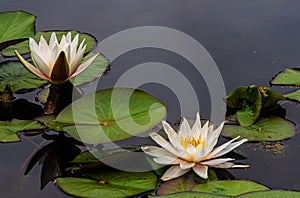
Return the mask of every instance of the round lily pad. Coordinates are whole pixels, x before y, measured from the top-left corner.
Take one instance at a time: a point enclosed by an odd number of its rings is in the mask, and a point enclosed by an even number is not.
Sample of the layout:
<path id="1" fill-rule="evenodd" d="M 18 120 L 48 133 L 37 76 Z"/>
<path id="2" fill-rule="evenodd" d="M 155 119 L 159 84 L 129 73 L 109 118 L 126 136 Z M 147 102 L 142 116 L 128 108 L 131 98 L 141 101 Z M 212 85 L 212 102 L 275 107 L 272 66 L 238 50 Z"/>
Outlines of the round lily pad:
<path id="1" fill-rule="evenodd" d="M 267 191 L 260 191 L 247 193 L 237 196 L 239 198 L 273 198 L 299 198 L 300 196 L 300 192 L 293 191 L 281 190 L 269 190 Z"/>
<path id="2" fill-rule="evenodd" d="M 33 37 L 37 43 L 38 42 L 40 41 L 41 34 L 45 39 L 49 44 L 49 42 L 52 32 L 55 32 L 58 40 L 60 41 L 62 37 L 62 35 L 66 35 L 69 32 L 71 32 L 72 36 L 72 40 L 73 39 L 75 35 L 79 33 L 79 41 L 77 42 L 81 43 L 84 38 L 85 40 L 85 44 L 87 44 L 86 51 L 85 50 L 86 53 L 91 51 L 96 45 L 96 39 L 92 36 L 88 34 L 84 33 L 82 33 L 72 30 L 74 31 L 55 31 L 37 32 L 36 35 Z M 15 45 L 10 46 L 6 48 L 2 51 L 2 54 L 5 56 L 16 56 L 14 52 L 14 50 L 16 50 L 21 54 L 26 54 L 30 52 L 29 44 L 28 40 L 26 41 L 24 41 Z"/>
<path id="3" fill-rule="evenodd" d="M 105 57 L 101 55 L 98 55 L 94 60 L 84 71 L 77 76 L 69 80 L 74 86 L 78 86 L 92 81 L 96 79 L 101 77 L 106 71 L 108 68 L 109 63 L 107 59 L 103 58 Z M 84 57 L 83 60 L 84 61 L 88 60 L 91 57 L 96 53 L 90 53 Z"/>
<path id="4" fill-rule="evenodd" d="M 10 87 L 13 92 L 22 91 L 33 89 L 37 88 L 46 83 L 48 82 L 34 75 L 25 68 L 24 67 L 21 63 L 14 61 L 6 61 L 1 63 L 0 64 L 0 90 L 4 90 L 6 86 L 6 85 L 10 85 Z"/>
<path id="5" fill-rule="evenodd" d="M 284 95 L 284 96 L 286 99 L 294 101 L 300 103 L 300 89 L 299 89 L 295 91 L 294 91 Z"/>
<path id="6" fill-rule="evenodd" d="M 260 119 L 253 125 L 246 127 L 241 126 L 237 125 L 225 125 L 223 128 L 222 135 L 226 137 L 234 138 L 238 136 L 241 136 L 241 138 L 245 138 L 249 141 L 277 141 L 293 137 L 295 134 L 296 130 L 295 125 L 291 122 L 285 119 L 283 119 L 279 117 L 275 117 L 271 116 L 272 117 L 262 118 Z"/>
<path id="7" fill-rule="evenodd" d="M 64 131 L 61 129 L 66 126 L 69 126 L 70 124 L 63 123 L 55 121 L 55 117 L 57 116 L 53 115 L 47 115 L 45 116 L 44 116 L 36 118 L 36 120 L 40 122 L 48 127 L 48 129 L 60 132 Z"/>
<path id="8" fill-rule="evenodd" d="M 149 172 L 126 172 L 114 170 L 104 171 L 97 171 L 92 174 L 88 174 L 90 179 L 82 178 L 57 178 L 58 186 L 65 192 L 71 195 L 81 197 L 99 197 L 116 198 L 127 197 L 140 194 L 144 192 L 149 191 L 155 189 L 157 181 L 156 177 L 153 173 Z"/>
<path id="9" fill-rule="evenodd" d="M 0 121 L 0 142 L 15 142 L 20 141 L 20 139 L 18 135 L 19 132 L 26 131 L 31 131 L 45 129 L 45 126 L 42 125 L 36 121 L 24 120 L 20 120 L 14 119 L 10 122 Z"/>
<path id="10" fill-rule="evenodd" d="M 36 17 L 26 12 L 22 11 L 12 11 L 8 12 L 4 12 L 0 13 L 0 50 L 10 45 L 12 45 L 20 42 L 29 37 L 33 36 L 35 32 L 35 23 Z"/>
<path id="11" fill-rule="evenodd" d="M 193 191 L 210 193 L 228 196 L 235 196 L 248 192 L 264 190 L 269 190 L 269 188 L 260 184 L 251 181 L 241 180 L 222 180 L 218 181 L 214 181 L 201 184 L 199 184 L 191 189 Z"/>
<path id="12" fill-rule="evenodd" d="M 215 194 L 208 193 L 194 192 L 179 192 L 181 193 L 176 193 L 167 195 L 157 196 L 148 196 L 151 198 L 156 198 L 154 197 L 163 198 L 228 198 L 228 196 L 224 196 Z"/>
<path id="13" fill-rule="evenodd" d="M 165 105 L 161 101 L 149 94 L 143 91 L 129 88 L 110 88 L 106 89 L 100 90 L 95 93 L 85 96 L 68 106 L 57 116 L 56 121 L 64 123 L 74 124 L 74 125 L 62 128 L 74 138 L 86 143 L 95 144 L 120 140 L 128 138 L 146 131 L 160 122 L 165 117 L 166 111 Z"/>
<path id="14" fill-rule="evenodd" d="M 270 83 L 273 85 L 288 86 L 294 86 L 299 87 L 300 85 L 300 72 L 299 68 L 289 68 L 291 69 L 286 69 L 277 74 L 276 75 L 271 81 Z"/>

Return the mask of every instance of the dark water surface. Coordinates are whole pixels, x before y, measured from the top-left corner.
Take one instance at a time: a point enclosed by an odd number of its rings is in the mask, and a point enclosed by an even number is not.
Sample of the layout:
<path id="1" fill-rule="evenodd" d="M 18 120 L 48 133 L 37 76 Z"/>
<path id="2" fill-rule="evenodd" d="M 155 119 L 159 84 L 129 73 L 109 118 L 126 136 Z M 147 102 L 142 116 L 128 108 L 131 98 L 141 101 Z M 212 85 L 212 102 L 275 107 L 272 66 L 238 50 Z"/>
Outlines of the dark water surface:
<path id="1" fill-rule="evenodd" d="M 0 0 L 0 11 L 19 10 L 24 10 L 37 16 L 36 31 L 53 30 L 65 30 L 72 29 L 92 34 L 100 41 L 113 34 L 126 29 L 141 26 L 163 26 L 176 29 L 190 35 L 202 44 L 209 52 L 216 62 L 223 77 L 227 93 L 240 86 L 245 86 L 253 84 L 267 86 L 272 76 L 284 68 L 298 66 L 300 62 L 300 1 L 294 0 L 260 0 L 244 1 L 230 0 L 226 1 L 206 0 L 164 0 L 154 0 L 150 1 L 132 0 L 90 1 L 64 0 L 40 1 L 36 0 L 22 1 Z M 229 170 L 238 179 L 250 179 L 276 189 L 300 190 L 300 163 L 299 159 L 300 147 L 300 138 L 298 134 L 293 138 L 282 143 L 286 146 L 281 154 L 275 155 L 271 152 L 266 152 L 257 145 L 255 149 L 247 144 L 238 149 L 247 159 L 242 162 L 252 166 L 246 170 Z M 0 191 L 1 197 L 68 197 L 53 185 L 48 184 L 43 191 L 39 191 L 39 178 L 40 170 L 37 165 L 28 176 L 23 177 L 24 169 L 23 164 L 30 155 L 43 140 L 39 136 L 23 138 L 22 143 L 0 144 Z M 200 101 L 202 117 L 208 117 L 210 113 L 210 102 L 207 88 L 203 80 L 194 71 L 192 65 L 183 58 L 167 51 L 155 49 L 142 49 L 126 53 L 111 63 L 111 71 L 100 80 L 99 88 L 109 87 L 113 86 L 120 76 L 130 68 L 144 62 L 162 62 L 177 68 L 188 78 L 195 87 Z M 167 103 L 169 121 L 174 121 L 180 116 L 179 103 L 174 93 L 164 86 L 153 84 L 140 87 Z M 287 118 L 299 124 L 300 106 L 286 104 L 287 112 Z M 196 113 L 192 111 L 187 116 L 194 117 Z M 166 74 L 164 78 L 173 78 Z M 278 88 L 282 93 L 286 90 Z"/>

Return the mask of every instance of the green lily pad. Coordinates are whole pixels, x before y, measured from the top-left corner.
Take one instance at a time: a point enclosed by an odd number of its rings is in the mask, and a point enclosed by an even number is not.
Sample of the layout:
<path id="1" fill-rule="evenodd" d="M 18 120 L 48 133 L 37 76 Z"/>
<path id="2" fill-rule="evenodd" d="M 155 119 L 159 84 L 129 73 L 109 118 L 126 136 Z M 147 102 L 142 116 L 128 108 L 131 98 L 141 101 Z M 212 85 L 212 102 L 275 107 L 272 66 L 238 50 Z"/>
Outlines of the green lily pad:
<path id="1" fill-rule="evenodd" d="M 259 90 L 257 86 L 252 85 L 252 86 L 245 87 L 241 87 L 235 90 L 225 97 L 227 105 L 231 108 L 236 109 L 237 109 L 237 119 L 241 126 L 249 126 L 253 124 L 258 118 L 260 114 L 260 111 L 262 107 L 262 98 Z"/>
<path id="2" fill-rule="evenodd" d="M 57 116 L 54 115 L 48 115 L 44 116 L 36 118 L 36 120 L 47 126 L 49 130 L 55 130 L 53 131 L 63 132 L 63 127 L 71 125 L 69 124 L 63 123 L 55 121 L 55 117 Z"/>
<path id="3" fill-rule="evenodd" d="M 295 191 L 279 190 L 269 190 L 267 191 L 262 191 L 246 193 L 238 196 L 238 198 L 272 198 L 299 198 L 300 196 L 300 192 Z"/>
<path id="4" fill-rule="evenodd" d="M 2 51 L 2 54 L 5 56 L 16 56 L 14 52 L 14 50 L 16 50 L 21 54 L 26 54 L 30 52 L 29 43 L 29 41 L 27 40 L 12 46 L 10 46 L 6 48 Z M 77 31 L 71 31 L 72 35 L 72 40 L 76 34 L 80 33 L 79 38 L 79 42 L 80 44 L 84 38 L 85 40 L 85 44 L 87 44 L 86 51 L 86 53 L 91 51 L 96 45 L 96 39 L 90 35 L 89 34 L 81 33 Z M 52 32 L 55 32 L 58 40 L 59 40 L 59 42 L 62 37 L 62 35 L 66 35 L 69 31 L 49 31 L 45 32 L 37 32 L 35 36 L 30 36 L 34 38 L 36 42 L 39 42 L 40 40 L 40 36 L 43 35 L 43 36 L 46 40 L 49 44 L 49 42 Z"/>
<path id="5" fill-rule="evenodd" d="M 294 91 L 284 95 L 284 96 L 286 99 L 294 101 L 299 103 L 300 101 L 300 89 L 299 89 L 295 91 Z"/>
<path id="6" fill-rule="evenodd" d="M 58 186 L 65 192 L 69 194 L 74 196 L 91 198 L 104 197 L 110 198 L 127 197 L 137 195 L 147 191 L 154 190 L 156 186 L 157 181 L 157 177 L 153 173 L 149 172 L 125 172 L 117 170 L 101 171 L 98 170 L 91 174 L 89 173 L 88 175 L 90 179 L 82 178 L 57 178 Z"/>
<path id="7" fill-rule="evenodd" d="M 63 130 L 70 134 L 70 135 L 76 139 L 86 143 L 95 144 L 120 140 L 125 139 L 144 132 L 154 126 L 162 120 L 166 113 L 166 108 L 163 103 L 151 95 L 143 91 L 129 88 L 110 88 L 106 89 L 100 90 L 95 93 L 85 96 L 68 106 L 57 116 L 56 121 L 75 125 L 64 127 Z"/>
<path id="8" fill-rule="evenodd" d="M 45 127 L 36 121 L 24 120 L 20 120 L 14 119 L 10 122 L 0 121 L 0 142 L 15 142 L 20 141 L 20 139 L 18 135 L 19 132 L 25 131 L 29 131 L 40 130 L 45 129 Z"/>
<path id="9" fill-rule="evenodd" d="M 241 180 L 219 180 L 221 181 L 216 181 L 208 182 L 203 184 L 199 184 L 191 189 L 193 191 L 210 193 L 228 196 L 236 196 L 244 193 L 256 191 L 265 190 L 269 190 L 269 188 L 260 184 L 251 181 Z"/>
<path id="10" fill-rule="evenodd" d="M 92 81 L 96 79 L 101 77 L 105 72 L 108 68 L 109 63 L 107 59 L 105 59 L 105 57 L 101 55 L 99 55 L 99 56 L 95 58 L 93 62 L 87 67 L 88 68 L 74 78 L 70 79 L 70 81 L 74 86 L 78 86 Z M 90 53 L 84 57 L 83 60 L 84 61 L 88 60 L 91 57 L 96 53 Z"/>
<path id="11" fill-rule="evenodd" d="M 11 88 L 13 92 L 16 92 L 21 90 L 24 91 L 30 89 L 34 89 L 39 87 L 47 82 L 40 78 L 34 75 L 25 68 L 24 67 L 20 62 L 12 61 L 7 61 L 0 63 L 0 90 L 4 90 L 6 86 L 6 85 L 10 85 Z"/>
<path id="12" fill-rule="evenodd" d="M 23 41 L 29 37 L 30 37 L 34 36 L 35 30 L 35 23 L 36 17 L 26 12 L 22 11 L 12 11 L 8 12 L 4 12 L 0 13 L 0 50 L 10 45 L 13 45 L 22 41 Z"/>
<path id="13" fill-rule="evenodd" d="M 266 118 L 262 118 L 257 121 L 257 123 L 248 127 L 245 127 L 237 125 L 225 125 L 222 132 L 222 135 L 226 137 L 234 138 L 238 136 L 241 136 L 241 138 L 247 138 L 249 142 L 250 141 L 277 141 L 293 137 L 295 134 L 296 130 L 295 125 L 291 122 L 287 120 L 283 119 L 279 117 L 270 117 Z"/>
<path id="14" fill-rule="evenodd" d="M 288 86 L 293 86 L 300 87 L 300 70 L 297 68 L 289 68 L 291 69 L 286 69 L 277 74 L 276 75 L 271 81 L 270 83 L 273 85 Z"/>
<path id="15" fill-rule="evenodd" d="M 224 196 L 215 194 L 208 193 L 192 192 L 179 192 L 181 193 L 176 193 L 167 195 L 157 196 L 148 196 L 151 198 L 156 198 L 154 197 L 163 198 L 228 198 L 228 196 Z"/>

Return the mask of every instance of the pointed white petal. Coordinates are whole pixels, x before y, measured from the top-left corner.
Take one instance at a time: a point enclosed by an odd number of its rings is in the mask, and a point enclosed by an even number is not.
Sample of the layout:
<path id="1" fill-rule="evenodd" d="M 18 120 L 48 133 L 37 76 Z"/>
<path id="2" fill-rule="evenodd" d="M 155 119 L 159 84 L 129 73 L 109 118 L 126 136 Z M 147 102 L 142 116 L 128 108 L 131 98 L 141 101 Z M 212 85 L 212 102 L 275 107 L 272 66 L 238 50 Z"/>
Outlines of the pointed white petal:
<path id="1" fill-rule="evenodd" d="M 191 129 L 189 124 L 187 120 L 185 119 L 187 118 L 183 118 L 183 120 L 180 126 L 179 132 L 178 133 L 179 137 L 185 138 L 188 137 L 191 133 Z"/>
<path id="2" fill-rule="evenodd" d="M 171 144 L 158 134 L 156 133 L 150 133 L 150 137 L 158 144 L 165 149 L 174 155 L 179 157 L 180 156 L 176 149 Z"/>
<path id="3" fill-rule="evenodd" d="M 199 113 L 197 113 L 195 122 L 191 130 L 191 137 L 195 138 L 199 138 L 200 134 L 201 124 L 200 116 Z"/>
<path id="4" fill-rule="evenodd" d="M 78 67 L 76 71 L 71 74 L 69 78 L 72 78 L 76 76 L 85 70 L 94 60 L 99 54 L 100 53 L 96 53 L 96 54 L 86 61 L 80 65 Z M 71 71 L 73 68 L 70 68 Z"/>
<path id="5" fill-rule="evenodd" d="M 52 32 L 50 39 L 49 44 L 50 49 L 52 50 L 54 47 L 55 46 L 59 44 L 56 36 L 55 32 Z"/>
<path id="6" fill-rule="evenodd" d="M 210 166 L 214 166 L 220 164 L 230 161 L 235 160 L 232 158 L 221 158 L 219 159 L 214 159 L 202 162 L 200 163 L 202 164 Z"/>
<path id="7" fill-rule="evenodd" d="M 39 47 L 35 40 L 33 38 L 29 38 L 29 46 L 31 51 L 34 51 L 39 52 Z"/>
<path id="8" fill-rule="evenodd" d="M 243 139 L 239 141 L 231 144 L 226 147 L 219 152 L 213 155 L 215 156 L 212 157 L 216 158 L 214 157 L 218 157 L 226 154 L 234 149 L 247 141 L 247 139 Z"/>
<path id="9" fill-rule="evenodd" d="M 208 135 L 209 123 L 209 121 L 206 121 L 206 122 L 200 130 L 201 138 L 206 139 Z"/>
<path id="10" fill-rule="evenodd" d="M 180 162 L 180 168 L 183 169 L 188 169 L 192 168 L 195 164 L 196 163 L 185 162 L 187 161 L 184 161 Z"/>
<path id="11" fill-rule="evenodd" d="M 162 120 L 162 125 L 167 135 L 169 140 L 175 148 L 183 150 L 183 149 L 180 143 L 178 135 L 174 130 L 167 122 L 163 121 Z"/>
<path id="12" fill-rule="evenodd" d="M 183 175 L 189 171 L 191 169 L 181 169 L 179 165 L 175 165 L 171 167 L 170 167 L 162 177 L 161 180 L 165 181 L 179 177 Z"/>
<path id="13" fill-rule="evenodd" d="M 63 35 L 60 42 L 59 47 L 60 45 L 60 50 L 65 51 L 65 50 L 68 46 L 68 43 L 67 43 L 65 35 Z"/>
<path id="14" fill-rule="evenodd" d="M 165 149 L 154 146 L 142 146 L 141 148 L 146 154 L 156 157 L 165 157 L 163 156 L 173 157 L 174 155 L 166 150 Z M 177 158 L 176 155 L 175 157 Z"/>
<path id="15" fill-rule="evenodd" d="M 211 152 L 217 143 L 224 124 L 224 121 L 220 126 L 209 134 L 207 138 L 207 143 L 206 141 L 207 146 L 205 155 L 206 155 Z"/>
<path id="16" fill-rule="evenodd" d="M 181 160 L 177 157 L 173 155 L 172 157 L 166 156 L 162 156 L 154 158 L 153 159 L 156 163 L 160 164 L 169 165 L 178 164 L 183 161 Z"/>
<path id="17" fill-rule="evenodd" d="M 196 164 L 193 168 L 193 169 L 196 174 L 202 178 L 207 179 L 208 177 L 208 167 L 206 165 L 202 165 Z"/>
<path id="18" fill-rule="evenodd" d="M 38 68 L 45 76 L 50 77 L 51 75 L 51 69 L 52 69 L 50 65 L 48 66 L 46 62 L 44 62 L 44 61 L 35 51 L 31 51 L 31 55 L 32 59 Z"/>
<path id="19" fill-rule="evenodd" d="M 23 65 L 31 72 L 35 75 L 43 79 L 48 80 L 50 79 L 41 72 L 34 66 L 28 62 L 24 59 L 23 58 L 15 49 L 15 53 L 22 64 Z"/>

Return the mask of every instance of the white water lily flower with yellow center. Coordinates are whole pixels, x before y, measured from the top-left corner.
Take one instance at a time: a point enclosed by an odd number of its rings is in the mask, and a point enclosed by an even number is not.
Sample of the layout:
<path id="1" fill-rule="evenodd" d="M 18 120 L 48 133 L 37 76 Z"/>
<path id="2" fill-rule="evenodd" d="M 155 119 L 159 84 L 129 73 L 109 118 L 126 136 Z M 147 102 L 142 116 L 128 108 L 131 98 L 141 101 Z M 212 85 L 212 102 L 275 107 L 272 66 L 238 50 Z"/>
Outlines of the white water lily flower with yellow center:
<path id="1" fill-rule="evenodd" d="M 161 178 L 164 181 L 176 178 L 184 174 L 193 169 L 196 174 L 205 179 L 208 179 L 208 167 L 223 168 L 234 168 L 236 167 L 241 168 L 250 167 L 247 165 L 236 165 L 230 161 L 235 160 L 232 158 L 217 158 L 231 151 L 248 140 L 244 139 L 234 142 L 240 137 L 237 137 L 215 148 L 214 148 L 217 143 L 220 134 L 224 124 L 224 121 L 217 129 L 213 130 L 213 125 L 209 125 L 209 120 L 202 127 L 200 117 L 198 112 L 196 120 L 192 128 L 190 126 L 187 120 L 184 117 L 177 134 L 174 130 L 167 122 L 163 121 L 162 123 L 164 130 L 167 134 L 170 142 L 167 141 L 157 133 L 151 133 L 150 135 L 153 140 L 163 148 L 161 148 L 154 146 L 142 146 L 142 149 L 145 153 L 155 157 L 153 160 L 157 163 L 167 165 L 172 165 Z"/>
<path id="2" fill-rule="evenodd" d="M 64 34 L 59 44 L 55 33 L 52 33 L 50 39 L 49 46 L 43 36 L 41 35 L 39 45 L 33 38 L 29 38 L 29 45 L 31 52 L 31 57 L 34 63 L 34 66 L 28 62 L 16 51 L 15 52 L 18 58 L 25 67 L 31 72 L 37 76 L 50 82 L 54 84 L 61 84 L 76 76 L 85 70 L 93 61 L 99 54 L 99 52 L 86 61 L 82 63 L 83 56 L 85 52 L 86 47 L 85 40 L 82 41 L 78 47 L 79 34 L 76 35 L 72 41 L 71 32 L 69 32 L 66 37 Z"/>

